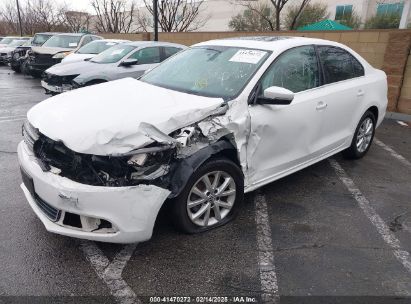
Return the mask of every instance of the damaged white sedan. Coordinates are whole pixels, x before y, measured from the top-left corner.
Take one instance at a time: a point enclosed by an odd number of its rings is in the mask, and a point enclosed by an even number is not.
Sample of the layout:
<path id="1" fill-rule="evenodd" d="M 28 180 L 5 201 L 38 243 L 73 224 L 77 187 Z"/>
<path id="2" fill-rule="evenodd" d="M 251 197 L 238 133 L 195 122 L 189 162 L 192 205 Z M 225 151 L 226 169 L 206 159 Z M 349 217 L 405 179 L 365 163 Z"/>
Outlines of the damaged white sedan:
<path id="1" fill-rule="evenodd" d="M 371 144 L 375 129 L 383 120 L 387 103 L 387 82 L 385 73 L 374 68 L 348 47 L 334 42 L 316 39 L 283 37 L 253 37 L 210 41 L 198 44 L 172 57 L 137 80 L 128 78 L 72 91 L 45 100 L 32 108 L 23 127 L 24 140 L 17 146 L 23 181 L 22 188 L 30 205 L 49 231 L 63 235 L 106 242 L 131 243 L 150 239 L 158 212 L 166 200 L 171 204 L 170 215 L 181 230 L 190 233 L 200 232 L 223 225 L 234 218 L 243 200 L 244 194 L 342 151 L 351 158 L 360 158 L 366 154 Z"/>

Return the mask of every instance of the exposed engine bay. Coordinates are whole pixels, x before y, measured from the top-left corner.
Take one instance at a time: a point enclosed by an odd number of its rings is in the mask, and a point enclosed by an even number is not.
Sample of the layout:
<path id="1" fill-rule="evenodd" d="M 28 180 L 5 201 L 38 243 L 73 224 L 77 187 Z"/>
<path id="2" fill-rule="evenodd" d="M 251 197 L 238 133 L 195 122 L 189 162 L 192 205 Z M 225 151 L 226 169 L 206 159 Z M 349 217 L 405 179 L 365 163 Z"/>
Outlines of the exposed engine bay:
<path id="1" fill-rule="evenodd" d="M 53 140 L 39 133 L 27 120 L 23 126 L 23 135 L 26 142 L 33 151 L 42 170 L 46 172 L 51 172 L 80 183 L 96 186 L 115 187 L 130 186 L 142 184 L 150 184 L 169 189 L 176 195 L 194 170 L 201 164 L 196 158 L 207 158 L 213 154 L 225 149 L 235 149 L 232 145 L 224 140 L 217 144 L 217 140 L 209 136 L 205 137 L 197 125 L 185 127 L 168 135 L 163 134 L 153 126 L 147 124 L 146 129 L 150 128 L 151 139 L 156 140 L 151 144 L 142 148 L 134 150 L 124 154 L 104 156 L 78 153 L 66 147 L 62 142 Z M 197 157 L 190 157 L 197 153 Z M 198 153 L 201 149 L 203 153 Z"/>

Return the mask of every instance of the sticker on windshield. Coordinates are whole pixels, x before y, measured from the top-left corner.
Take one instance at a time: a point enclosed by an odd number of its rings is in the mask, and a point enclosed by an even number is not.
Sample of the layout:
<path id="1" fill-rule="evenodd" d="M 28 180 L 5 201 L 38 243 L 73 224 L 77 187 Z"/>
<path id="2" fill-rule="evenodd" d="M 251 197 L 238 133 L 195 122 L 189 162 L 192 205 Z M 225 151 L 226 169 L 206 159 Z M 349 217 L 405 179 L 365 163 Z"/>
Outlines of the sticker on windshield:
<path id="1" fill-rule="evenodd" d="M 111 53 L 111 55 L 117 55 L 121 54 L 124 50 L 125 49 L 122 49 L 118 50 L 113 50 Z"/>
<path id="2" fill-rule="evenodd" d="M 69 43 L 69 47 L 76 47 L 77 45 L 77 43 Z"/>
<path id="3" fill-rule="evenodd" d="M 257 64 L 267 53 L 268 52 L 257 50 L 248 50 L 244 49 L 236 52 L 233 56 L 229 61 L 234 62 L 241 62 L 246 63 Z"/>
<path id="4" fill-rule="evenodd" d="M 116 43 L 111 42 L 109 42 L 107 43 L 105 44 L 109 46 L 116 45 Z"/>

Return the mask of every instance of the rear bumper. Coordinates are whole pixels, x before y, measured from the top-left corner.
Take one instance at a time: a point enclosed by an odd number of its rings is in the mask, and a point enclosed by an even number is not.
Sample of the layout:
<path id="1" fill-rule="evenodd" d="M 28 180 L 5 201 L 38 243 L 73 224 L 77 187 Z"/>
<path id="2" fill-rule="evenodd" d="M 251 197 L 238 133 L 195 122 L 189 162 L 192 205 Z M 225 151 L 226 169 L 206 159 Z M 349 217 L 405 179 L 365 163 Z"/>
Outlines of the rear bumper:
<path id="1" fill-rule="evenodd" d="M 79 238 L 105 242 L 120 243 L 130 243 L 144 241 L 150 239 L 158 212 L 171 191 L 152 185 L 142 185 L 126 187 L 106 187 L 85 185 L 70 180 L 50 172 L 43 172 L 37 163 L 35 157 L 23 141 L 18 145 L 18 157 L 21 168 L 31 177 L 34 186 L 35 196 L 40 198 L 49 206 L 58 210 L 61 214 L 56 221 L 52 221 L 40 207 L 38 202 L 26 185 L 22 183 L 21 187 L 30 206 L 42 222 L 47 230 L 54 233 Z M 82 227 L 74 227 L 64 222 L 67 214 L 80 215 Z M 112 223 L 112 228 L 91 229 L 90 222 L 94 224 L 93 219 L 100 219 Z"/>

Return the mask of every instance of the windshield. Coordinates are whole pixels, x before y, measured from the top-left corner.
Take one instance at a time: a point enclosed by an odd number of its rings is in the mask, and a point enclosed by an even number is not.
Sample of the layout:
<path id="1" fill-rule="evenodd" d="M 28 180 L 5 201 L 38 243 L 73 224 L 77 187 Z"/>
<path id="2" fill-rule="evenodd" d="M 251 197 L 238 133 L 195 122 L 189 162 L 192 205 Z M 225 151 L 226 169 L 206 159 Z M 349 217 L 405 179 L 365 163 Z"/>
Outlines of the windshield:
<path id="1" fill-rule="evenodd" d="M 231 99 L 237 96 L 265 60 L 269 57 L 270 52 L 266 51 L 234 47 L 216 46 L 201 46 L 188 49 L 172 57 L 142 77 L 140 80 L 155 85 L 179 91 L 198 95 L 214 97 L 221 97 L 225 99 Z"/>
<path id="2" fill-rule="evenodd" d="M 79 42 L 80 42 L 81 36 L 61 35 L 56 35 L 47 40 L 43 45 L 45 47 L 52 47 L 69 48 L 73 48 L 73 49 L 77 47 Z"/>
<path id="3" fill-rule="evenodd" d="M 94 57 L 91 61 L 97 63 L 114 63 L 119 61 L 136 47 L 128 45 L 119 44 L 117 45 L 104 51 L 98 55 Z"/>
<path id="4" fill-rule="evenodd" d="M 36 34 L 33 39 L 32 44 L 34 46 L 40 46 L 44 44 L 52 35 L 42 34 Z"/>
<path id="5" fill-rule="evenodd" d="M 3 38 L 0 42 L 0 44 L 9 44 L 14 40 L 16 40 L 16 38 Z"/>
<path id="6" fill-rule="evenodd" d="M 27 42 L 27 40 L 15 40 L 13 41 L 7 45 L 10 47 L 13 47 L 20 46 Z"/>
<path id="7" fill-rule="evenodd" d="M 81 54 L 98 54 L 104 51 L 109 48 L 114 46 L 118 44 L 117 42 L 103 41 L 94 41 L 87 44 L 78 50 L 76 53 Z"/>

